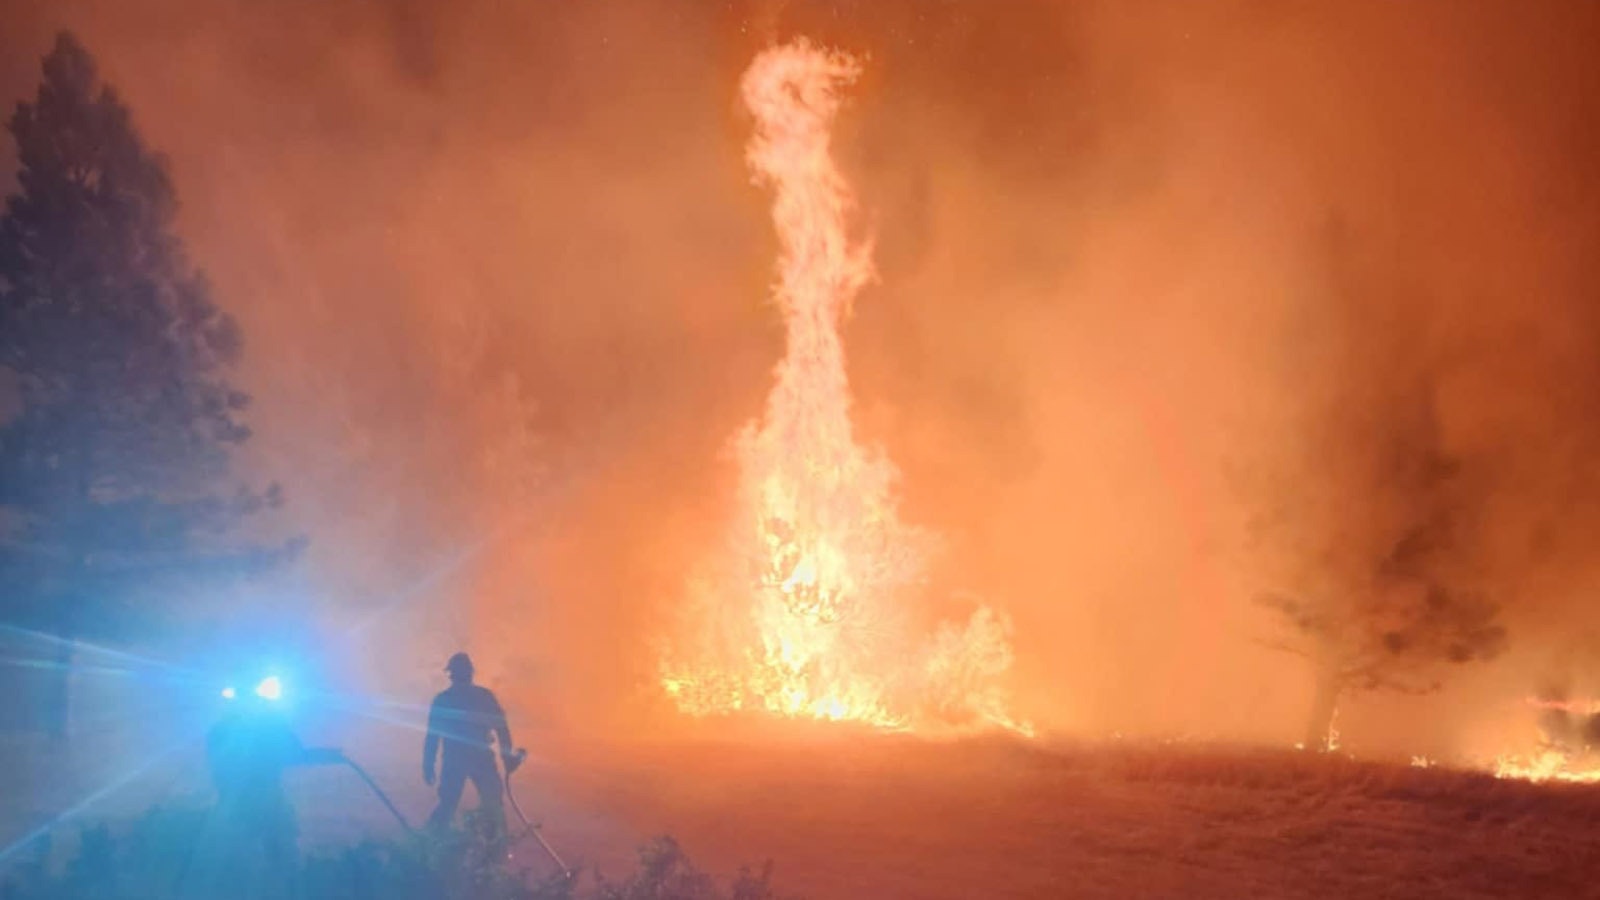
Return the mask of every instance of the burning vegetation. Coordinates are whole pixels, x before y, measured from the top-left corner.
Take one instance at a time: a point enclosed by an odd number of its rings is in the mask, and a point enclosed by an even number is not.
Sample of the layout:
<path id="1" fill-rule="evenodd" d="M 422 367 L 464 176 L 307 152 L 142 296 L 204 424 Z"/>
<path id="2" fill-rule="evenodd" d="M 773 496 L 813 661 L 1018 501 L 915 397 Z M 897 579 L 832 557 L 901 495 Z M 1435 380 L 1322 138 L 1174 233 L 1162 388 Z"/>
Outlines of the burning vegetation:
<path id="1" fill-rule="evenodd" d="M 1329 850 L 1328 835 L 1369 828 L 1374 856 L 1393 849 L 1394 811 L 1458 838 L 1431 874 L 1455 878 L 1506 822 L 1549 820 L 1480 880 L 1487 896 L 1511 895 L 1533 854 L 1584 834 L 1595 791 L 1533 782 L 1600 783 L 1600 703 L 1564 686 L 1522 701 L 1531 670 L 1577 672 L 1600 657 L 1591 594 L 1600 521 L 1600 370 L 1593 52 L 1600 22 L 1443 3 L 1223 14 L 1194 5 L 1157 14 L 1116 4 L 940 4 L 876 0 L 842 27 L 839 4 L 550 4 L 508 15 L 499 4 L 346 1 L 347 28 L 194 3 L 199 31 L 182 40 L 126 27 L 141 15 L 107 0 L 85 4 L 86 42 L 64 34 L 10 121 L 16 177 L 0 217 L 0 558 L 7 665 L 36 679 L 1 716 L 67 739 L 84 681 L 132 671 L 87 661 L 88 639 L 159 656 L 251 604 L 289 607 L 344 635 L 345 676 L 380 686 L 384 723 L 419 727 L 407 698 L 437 678 L 430 643 L 483 645 L 509 700 L 560 737 L 602 784 L 640 758 L 684 756 L 664 781 L 593 818 L 597 833 L 654 804 L 664 822 L 695 811 L 784 838 L 819 810 L 882 835 L 906 825 L 900 799 L 966 809 L 1038 842 L 1035 859 L 1108 853 L 1121 820 L 1176 820 L 1178 831 L 1125 843 L 1127 871 L 1190 853 L 1241 894 L 1213 845 L 1247 835 L 1237 859 L 1281 861 L 1295 890 L 1313 867 L 1336 868 L 1353 895 L 1389 889 L 1382 869 Z M 638 683 L 675 718 L 842 722 L 749 752 L 696 742 L 740 730 L 698 729 L 666 749 L 636 739 Z M 395 848 L 334 866 L 404 883 L 478 876 Z M 775 759 L 773 818 L 718 808 L 704 785 L 763 784 Z M 767 308 L 751 309 L 770 268 L 744 170 L 768 195 L 778 255 Z M 752 133 L 732 165 L 720 105 L 736 79 Z M 92 793 L 13 828 L 14 852 L 103 795 Z M 133 877 L 104 837 L 84 840 L 103 881 Z M 709 885 L 665 844 L 644 868 Z M 1150 789 L 1149 802 L 1100 790 L 1107 777 Z M 792 774 L 825 743 L 844 763 Z M 760 341 L 774 318 L 783 324 L 783 355 Z M 37 896 L 72 893 L 39 868 Z M 1079 859 L 1049 872 L 1058 883 L 1088 871 Z M 86 49 L 106 44 L 109 87 Z M 864 114 L 835 131 L 850 95 Z"/>
<path id="2" fill-rule="evenodd" d="M 860 74 L 858 61 L 801 40 L 762 52 L 743 76 L 741 94 L 756 123 L 747 156 L 757 180 L 773 191 L 773 217 L 782 248 L 774 299 L 786 323 L 787 347 L 761 420 L 747 424 L 731 443 L 739 471 L 737 509 L 724 550 L 689 588 L 688 622 L 664 658 L 662 686 L 682 710 L 697 716 L 757 711 L 791 717 L 855 721 L 893 730 L 1000 727 L 1026 732 L 1008 713 L 1000 681 L 1011 665 L 1010 624 L 1002 612 L 980 605 L 963 624 L 929 622 L 914 606 L 929 595 L 923 572 L 936 545 L 931 534 L 901 522 L 896 509 L 896 468 L 881 450 L 860 446 L 852 430 L 850 390 L 839 329 L 858 290 L 872 278 L 871 242 L 851 236 L 852 193 L 830 154 L 830 134 L 841 100 L 839 92 Z"/>
<path id="3" fill-rule="evenodd" d="M 1496 777 L 1528 780 L 1585 783 L 1600 783 L 1600 701 L 1589 699 L 1567 699 L 1565 691 L 1551 691 L 1527 701 L 1530 708 L 1538 711 L 1538 743 L 1529 753 L 1504 753 L 1495 758 L 1493 768 Z"/>

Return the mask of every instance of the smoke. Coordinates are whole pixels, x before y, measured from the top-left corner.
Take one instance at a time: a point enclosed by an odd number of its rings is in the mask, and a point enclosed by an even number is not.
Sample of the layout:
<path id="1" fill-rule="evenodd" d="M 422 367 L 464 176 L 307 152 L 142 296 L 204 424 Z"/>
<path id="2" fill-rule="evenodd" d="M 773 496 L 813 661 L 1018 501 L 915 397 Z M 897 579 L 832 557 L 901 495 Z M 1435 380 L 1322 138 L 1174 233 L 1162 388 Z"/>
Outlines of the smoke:
<path id="1" fill-rule="evenodd" d="M 449 650 L 472 648 L 490 682 L 530 710 L 574 726 L 637 722 L 653 663 L 648 644 L 719 529 L 735 485 L 724 437 L 759 411 L 782 347 L 781 323 L 766 302 L 777 244 L 740 154 L 750 124 L 735 104 L 738 74 L 767 42 L 801 34 L 865 57 L 862 86 L 843 113 L 834 145 L 871 221 L 881 279 L 860 295 L 845 333 L 860 432 L 901 466 L 903 518 L 945 536 L 941 583 L 983 596 L 1015 619 L 1018 714 L 1050 729 L 1178 731 L 1278 739 L 1296 734 L 1309 698 L 1309 672 L 1258 645 L 1277 625 L 1253 603 L 1287 550 L 1250 532 L 1263 507 L 1308 509 L 1338 524 L 1346 514 L 1282 471 L 1322 477 L 1311 437 L 1366 409 L 1358 435 L 1398 432 L 1426 394 L 1434 440 L 1476 479 L 1461 549 L 1505 604 L 1513 654 L 1498 668 L 1458 679 L 1470 697 L 1349 708 L 1340 719 L 1347 738 L 1414 735 L 1412 723 L 1528 689 L 1535 660 L 1565 652 L 1580 669 L 1600 620 L 1585 601 L 1600 490 L 1587 464 L 1596 447 L 1596 273 L 1600 76 L 1586 60 L 1600 27 L 1593 11 L 1453 2 L 1336 5 L 903 2 L 500 4 L 485 2 L 23 2 L 0 27 L 0 90 L 24 97 L 54 29 L 76 29 L 173 167 L 190 249 L 244 327 L 257 437 L 249 464 L 284 482 L 295 518 L 315 543 L 297 584 L 335 632 L 360 627 L 357 652 L 396 694 L 425 692 Z"/>

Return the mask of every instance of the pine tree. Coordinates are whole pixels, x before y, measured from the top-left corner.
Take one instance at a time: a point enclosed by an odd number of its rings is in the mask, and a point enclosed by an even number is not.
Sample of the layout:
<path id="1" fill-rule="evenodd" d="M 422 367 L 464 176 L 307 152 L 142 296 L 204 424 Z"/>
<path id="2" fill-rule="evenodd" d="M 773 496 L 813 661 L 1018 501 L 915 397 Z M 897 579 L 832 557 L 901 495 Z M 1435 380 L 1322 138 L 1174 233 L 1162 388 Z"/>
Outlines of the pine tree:
<path id="1" fill-rule="evenodd" d="M 19 153 L 18 192 L 8 197 L 0 224 L 0 362 L 17 385 L 21 408 L 0 427 L 0 573 L 6 579 L 0 614 L 8 623 L 71 638 L 117 631 L 143 588 L 200 573 L 230 573 L 279 559 L 295 546 L 241 546 L 229 536 L 242 519 L 280 500 L 277 488 L 251 491 L 231 476 L 230 456 L 251 436 L 241 417 L 250 399 L 228 380 L 243 345 L 237 323 L 213 302 L 203 276 L 190 264 L 173 231 L 178 202 L 163 159 L 145 147 L 117 93 L 100 82 L 94 61 L 75 37 L 64 32 L 43 62 L 43 80 L 34 101 L 19 103 L 8 125 Z"/>

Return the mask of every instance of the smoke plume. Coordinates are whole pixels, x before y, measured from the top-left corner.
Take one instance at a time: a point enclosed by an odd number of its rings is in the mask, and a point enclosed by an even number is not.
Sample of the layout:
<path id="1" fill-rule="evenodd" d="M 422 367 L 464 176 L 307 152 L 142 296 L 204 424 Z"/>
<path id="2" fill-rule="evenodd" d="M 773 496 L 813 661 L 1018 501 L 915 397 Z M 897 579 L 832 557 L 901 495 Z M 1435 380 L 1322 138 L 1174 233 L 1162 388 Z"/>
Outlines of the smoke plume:
<path id="1" fill-rule="evenodd" d="M 738 75 L 767 44 L 802 34 L 863 59 L 861 85 L 842 111 L 833 144 L 876 239 L 879 279 L 862 290 L 845 330 L 858 433 L 900 465 L 902 515 L 945 536 L 933 583 L 983 596 L 1014 619 L 1018 713 L 1046 728 L 1287 739 L 1298 730 L 1311 688 L 1302 662 L 1261 646 L 1280 625 L 1252 601 L 1298 560 L 1294 543 L 1253 529 L 1266 509 L 1299 511 L 1298 527 L 1365 540 L 1374 515 L 1412 515 L 1381 477 L 1347 475 L 1379 437 L 1419 433 L 1458 463 L 1474 490 L 1444 503 L 1465 536 L 1453 552 L 1501 603 L 1512 650 L 1495 665 L 1462 671 L 1443 698 L 1368 701 L 1341 714 L 1347 741 L 1441 741 L 1545 678 L 1594 679 L 1600 614 L 1587 600 L 1600 499 L 1595 477 L 1600 206 L 1600 72 L 1591 63 L 1600 14 L 1578 3 L 1526 9 L 1488 2 L 1155 5 L 899 0 L 728 4 L 182 0 L 19 2 L 0 28 L 0 95 L 25 97 L 55 29 L 77 31 L 174 173 L 188 246 L 244 329 L 257 437 L 249 464 L 281 482 L 314 548 L 292 585 L 335 633 L 360 633 L 348 652 L 394 694 L 425 693 L 450 650 L 472 648 L 489 683 L 546 720 L 572 726 L 636 725 L 654 703 L 652 646 L 738 495 L 725 437 L 759 413 L 784 337 L 766 299 L 777 240 L 741 155 L 750 124 L 737 102 Z"/>

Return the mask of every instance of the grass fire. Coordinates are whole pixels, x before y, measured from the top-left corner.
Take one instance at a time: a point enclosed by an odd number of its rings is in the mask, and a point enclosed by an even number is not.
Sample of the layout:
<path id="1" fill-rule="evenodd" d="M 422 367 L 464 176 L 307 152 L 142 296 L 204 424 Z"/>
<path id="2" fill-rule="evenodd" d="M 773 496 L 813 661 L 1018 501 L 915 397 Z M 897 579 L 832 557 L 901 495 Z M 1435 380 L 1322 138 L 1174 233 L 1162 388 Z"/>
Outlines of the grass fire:
<path id="1" fill-rule="evenodd" d="M 583 900 L 842 898 L 1600 898 L 1591 834 L 1600 818 L 1600 476 L 1600 68 L 1600 8 L 1468 0 L 1320 4 L 776 0 L 501 3 L 490 0 L 14 0 L 0 9 L 0 845 L 0 898 Z"/>

